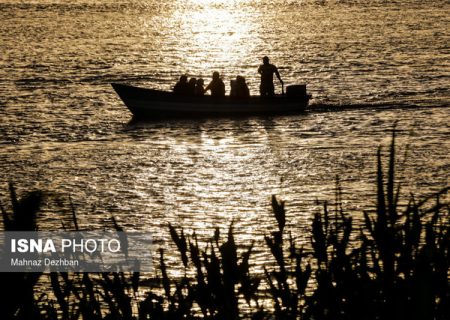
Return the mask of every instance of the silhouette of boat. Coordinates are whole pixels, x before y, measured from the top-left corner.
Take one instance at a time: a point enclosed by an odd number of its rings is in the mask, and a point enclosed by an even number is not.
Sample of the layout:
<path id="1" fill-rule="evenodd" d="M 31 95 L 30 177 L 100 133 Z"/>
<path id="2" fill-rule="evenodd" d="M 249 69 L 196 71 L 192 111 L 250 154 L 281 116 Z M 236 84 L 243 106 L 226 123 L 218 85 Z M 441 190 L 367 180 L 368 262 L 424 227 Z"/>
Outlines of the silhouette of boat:
<path id="1" fill-rule="evenodd" d="M 270 115 L 295 114 L 304 112 L 311 96 L 306 94 L 306 86 L 293 86 L 292 88 L 297 87 L 301 87 L 301 94 L 296 94 L 276 96 L 269 98 L 264 98 L 257 96 L 252 96 L 246 99 L 238 99 L 228 96 L 219 98 L 208 96 L 199 97 L 181 96 L 176 95 L 171 92 L 143 88 L 122 84 L 113 83 L 112 86 L 121 99 L 131 112 L 135 118 L 139 118 L 148 119 L 166 117 L 230 117 L 237 116 Z"/>

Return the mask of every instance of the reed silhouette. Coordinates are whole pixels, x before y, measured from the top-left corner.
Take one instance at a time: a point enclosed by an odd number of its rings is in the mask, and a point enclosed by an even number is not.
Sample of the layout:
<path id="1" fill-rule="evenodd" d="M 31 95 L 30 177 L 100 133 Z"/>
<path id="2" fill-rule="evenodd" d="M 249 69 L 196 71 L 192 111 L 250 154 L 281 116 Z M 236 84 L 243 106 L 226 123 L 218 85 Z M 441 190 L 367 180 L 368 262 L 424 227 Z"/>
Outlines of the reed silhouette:
<path id="1" fill-rule="evenodd" d="M 22 319 L 39 319 L 39 309 L 34 292 L 34 288 L 41 275 L 37 272 L 35 273 L 0 273 L 0 278 L 2 289 L 0 293 L 0 306 L 1 314 L 7 319 L 17 318 Z M 18 199 L 14 186 L 11 182 L 9 185 L 9 194 L 11 202 L 11 211 L 9 214 L 4 207 L 0 205 L 3 221 L 3 227 L 5 231 L 37 231 L 37 223 L 36 218 L 41 206 L 43 195 L 41 191 L 35 191 L 27 193 L 22 199 Z"/>
<path id="2" fill-rule="evenodd" d="M 221 235 L 218 228 L 206 243 L 201 245 L 196 234 L 186 235 L 183 229 L 168 225 L 171 238 L 178 251 L 183 271 L 181 276 L 170 276 L 164 249 L 159 250 L 158 277 L 145 279 L 138 273 L 118 273 L 86 274 L 49 273 L 52 295 L 37 295 L 35 290 L 40 274 L 15 274 L 11 279 L 16 287 L 2 286 L 2 309 L 9 318 L 22 319 L 139 319 L 329 319 L 390 319 L 403 320 L 450 319 L 450 292 L 449 288 L 450 246 L 449 204 L 443 200 L 448 188 L 420 200 L 411 197 L 407 205 L 400 206 L 400 185 L 395 178 L 395 127 L 390 148 L 387 173 L 383 168 L 381 147 L 377 156 L 377 185 L 376 206 L 374 210 L 364 212 L 364 225 L 354 226 L 352 217 L 342 209 L 339 182 L 334 207 L 323 202 L 323 210 L 315 215 L 312 222 L 310 244 L 303 247 L 298 245 L 286 227 L 286 203 L 272 195 L 272 209 L 277 225 L 277 230 L 265 236 L 264 241 L 272 261 L 265 266 L 263 274 L 253 271 L 251 257 L 255 244 L 239 245 L 235 241 L 232 222 L 226 235 Z M 10 195 L 13 213 L 9 214 L 2 208 L 5 230 L 33 230 L 37 228 L 36 217 L 42 197 L 40 192 L 31 192 L 18 201 L 14 189 L 10 184 Z M 73 226 L 79 229 L 75 209 L 71 206 Z M 113 217 L 113 226 L 117 231 L 122 229 Z M 11 275 L 2 274 L 2 284 Z"/>

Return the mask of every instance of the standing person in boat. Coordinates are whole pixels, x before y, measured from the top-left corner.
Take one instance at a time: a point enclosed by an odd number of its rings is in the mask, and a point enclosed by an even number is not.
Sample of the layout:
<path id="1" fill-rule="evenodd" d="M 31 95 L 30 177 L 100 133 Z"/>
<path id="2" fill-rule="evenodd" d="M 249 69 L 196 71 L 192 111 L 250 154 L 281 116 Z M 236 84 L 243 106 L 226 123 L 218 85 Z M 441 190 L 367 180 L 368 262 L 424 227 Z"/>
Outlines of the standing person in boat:
<path id="1" fill-rule="evenodd" d="M 275 65 L 269 63 L 269 59 L 266 55 L 263 58 L 263 64 L 258 67 L 258 72 L 261 76 L 260 93 L 261 96 L 268 96 L 270 97 L 274 95 L 273 73 L 275 74 L 283 86 L 283 82 L 280 76 L 278 69 Z"/>
<path id="2" fill-rule="evenodd" d="M 205 89 L 204 88 L 204 81 L 201 77 L 200 79 L 197 79 L 195 90 L 195 95 L 198 96 L 203 96 L 204 94 Z"/>
<path id="3" fill-rule="evenodd" d="M 224 83 L 220 78 L 219 72 L 215 71 L 214 73 L 213 71 L 213 78 L 212 80 L 205 89 L 204 92 L 207 92 L 209 89 L 211 92 L 211 96 L 216 97 L 224 97 L 225 95 L 225 87 Z"/>
<path id="4" fill-rule="evenodd" d="M 179 80 L 175 85 L 173 89 L 173 92 L 178 95 L 187 95 L 188 93 L 188 79 L 186 75 L 182 75 Z"/>

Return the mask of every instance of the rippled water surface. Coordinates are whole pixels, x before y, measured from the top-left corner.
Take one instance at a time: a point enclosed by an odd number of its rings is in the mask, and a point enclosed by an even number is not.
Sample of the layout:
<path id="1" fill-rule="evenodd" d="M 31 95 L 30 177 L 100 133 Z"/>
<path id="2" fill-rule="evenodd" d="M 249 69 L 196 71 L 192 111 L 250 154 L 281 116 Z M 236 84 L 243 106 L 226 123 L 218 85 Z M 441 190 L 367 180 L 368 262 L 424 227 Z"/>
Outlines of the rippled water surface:
<path id="1" fill-rule="evenodd" d="M 269 205 L 270 195 L 279 194 L 287 201 L 288 219 L 297 237 L 306 237 L 312 213 L 318 210 L 314 200 L 332 200 L 338 174 L 344 191 L 344 206 L 356 215 L 373 203 L 376 147 L 388 144 L 393 121 L 398 120 L 401 170 L 404 191 L 425 194 L 449 185 L 450 48 L 449 21 L 450 5 L 445 1 L 312 1 L 229 1 L 221 0 L 135 1 L 71 1 L 0 2 L 0 104 L 1 124 L 0 179 L 4 192 L 8 181 L 14 181 L 20 190 L 39 188 L 64 196 L 71 195 L 83 226 L 105 226 L 113 214 L 125 227 L 152 231 L 157 241 L 167 240 L 167 222 L 209 234 L 214 226 L 226 227 L 234 219 L 236 232 L 242 241 L 248 238 L 260 238 L 274 227 Z M 267 54 L 277 64 L 286 83 L 305 82 L 313 96 L 311 111 L 303 115 L 287 117 L 177 121 L 129 124 L 130 115 L 108 84 L 119 82 L 169 90 L 180 74 L 208 78 L 212 70 L 220 70 L 226 83 L 238 74 L 245 75 L 252 91 L 256 95 L 259 80 L 256 70 L 262 56 Z M 357 109 L 329 112 L 314 111 L 325 106 L 333 107 L 358 105 Z M 47 213 L 40 218 L 48 225 L 60 225 L 58 214 Z M 378 104 L 397 106 L 391 109 L 377 110 Z"/>

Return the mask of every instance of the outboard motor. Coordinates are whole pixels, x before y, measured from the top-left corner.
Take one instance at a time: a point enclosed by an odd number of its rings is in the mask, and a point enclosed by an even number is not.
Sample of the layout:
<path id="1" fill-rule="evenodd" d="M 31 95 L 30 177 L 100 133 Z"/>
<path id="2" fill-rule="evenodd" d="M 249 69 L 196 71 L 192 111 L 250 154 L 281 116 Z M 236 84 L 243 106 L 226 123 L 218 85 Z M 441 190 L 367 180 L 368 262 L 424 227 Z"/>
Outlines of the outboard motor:
<path id="1" fill-rule="evenodd" d="M 304 99 L 307 97 L 308 97 L 306 89 L 306 84 L 301 84 L 303 85 L 290 85 L 286 87 L 286 96 L 291 99 Z"/>

